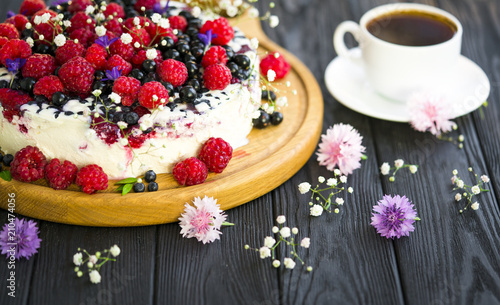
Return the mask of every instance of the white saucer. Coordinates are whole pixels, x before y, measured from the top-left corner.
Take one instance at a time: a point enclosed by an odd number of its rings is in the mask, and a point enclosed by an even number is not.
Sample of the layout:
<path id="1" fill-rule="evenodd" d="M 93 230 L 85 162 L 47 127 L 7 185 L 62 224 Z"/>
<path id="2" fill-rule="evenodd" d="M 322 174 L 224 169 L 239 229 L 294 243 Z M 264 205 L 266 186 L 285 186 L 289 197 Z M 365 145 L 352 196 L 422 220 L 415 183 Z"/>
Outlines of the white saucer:
<path id="1" fill-rule="evenodd" d="M 347 107 L 362 114 L 376 118 L 390 121 L 401 122 L 409 122 L 409 116 L 405 102 L 394 101 L 383 96 L 374 91 L 366 79 L 366 76 L 363 69 L 352 63 L 347 59 L 340 57 L 336 57 L 328 66 L 325 72 L 325 82 L 328 89 L 333 96 L 341 103 Z M 458 66 L 457 73 L 449 79 L 444 80 L 442 86 L 440 85 L 440 93 L 443 94 L 454 103 L 454 112 L 457 117 L 473 111 L 482 105 L 488 97 L 490 92 L 490 83 L 488 78 L 482 69 L 476 64 L 464 56 L 460 56 Z M 360 53 L 359 48 L 352 48 L 350 52 Z"/>

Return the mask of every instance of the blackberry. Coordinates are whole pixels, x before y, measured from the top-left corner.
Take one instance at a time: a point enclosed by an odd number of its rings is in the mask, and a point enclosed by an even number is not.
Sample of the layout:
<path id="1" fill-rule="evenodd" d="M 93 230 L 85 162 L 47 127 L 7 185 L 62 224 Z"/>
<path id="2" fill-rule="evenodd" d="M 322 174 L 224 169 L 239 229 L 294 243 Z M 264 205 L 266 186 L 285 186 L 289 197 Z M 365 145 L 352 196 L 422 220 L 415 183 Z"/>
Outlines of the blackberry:
<path id="1" fill-rule="evenodd" d="M 134 192 L 139 193 L 141 193 L 145 191 L 145 187 L 144 183 L 135 183 L 133 186 L 133 188 Z"/>
<path id="2" fill-rule="evenodd" d="M 153 170 L 149 170 L 145 173 L 144 178 L 144 180 L 149 183 L 154 182 L 156 179 L 156 174 Z"/>
<path id="3" fill-rule="evenodd" d="M 144 60 L 141 66 L 142 66 L 142 71 L 143 69 L 146 73 L 155 72 L 156 70 L 156 66 L 157 68 L 156 62 L 154 60 L 146 59 L 148 60 Z"/>
<path id="4" fill-rule="evenodd" d="M 271 116 L 271 124 L 277 126 L 275 125 L 279 125 L 283 120 L 283 114 L 280 112 L 274 112 Z"/>
<path id="5" fill-rule="evenodd" d="M 64 106 L 68 101 L 68 100 L 67 96 L 63 93 L 58 91 L 59 92 L 55 92 L 52 96 L 52 101 L 53 105 L 60 107 Z"/>
<path id="6" fill-rule="evenodd" d="M 261 97 L 263 100 L 272 101 L 272 102 L 276 101 L 276 94 L 272 91 L 267 90 L 263 90 L 262 93 Z"/>
<path id="7" fill-rule="evenodd" d="M 143 80 L 145 76 L 144 72 L 138 69 L 134 69 L 130 72 L 129 76 L 134 78 L 140 81 L 142 81 Z"/>
<path id="8" fill-rule="evenodd" d="M 197 96 L 196 90 L 191 86 L 185 86 L 179 91 L 181 100 L 187 103 L 193 103 Z"/>
<path id="9" fill-rule="evenodd" d="M 153 192 L 158 191 L 158 184 L 156 182 L 152 182 L 148 184 L 148 190 L 149 192 Z"/>
<path id="10" fill-rule="evenodd" d="M 135 112 L 127 112 L 129 113 L 125 113 L 123 117 L 125 121 L 128 125 L 136 125 L 138 122 L 140 118 L 139 115 Z"/>
<path id="11" fill-rule="evenodd" d="M 241 54 L 236 54 L 238 55 L 234 55 L 234 56 L 232 59 L 239 67 L 245 70 L 247 70 L 250 66 L 250 60 L 248 56 Z"/>
<path id="12" fill-rule="evenodd" d="M 8 154 L 4 155 L 2 159 L 2 163 L 7 167 L 11 167 L 10 166 L 14 158 L 15 157 L 11 154 Z"/>
<path id="13" fill-rule="evenodd" d="M 270 122 L 270 118 L 269 114 L 264 111 L 261 110 L 260 112 L 260 116 L 258 118 L 254 119 L 253 120 L 253 126 L 259 129 L 263 129 L 269 126 Z"/>

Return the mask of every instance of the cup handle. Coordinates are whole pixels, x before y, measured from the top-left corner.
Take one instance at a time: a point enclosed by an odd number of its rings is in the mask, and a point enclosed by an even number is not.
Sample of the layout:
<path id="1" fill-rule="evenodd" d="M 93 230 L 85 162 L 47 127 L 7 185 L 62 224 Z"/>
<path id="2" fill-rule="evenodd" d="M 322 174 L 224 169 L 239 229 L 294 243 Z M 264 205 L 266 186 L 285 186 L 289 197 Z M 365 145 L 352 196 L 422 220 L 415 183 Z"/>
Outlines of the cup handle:
<path id="1" fill-rule="evenodd" d="M 361 66 L 362 65 L 362 61 L 360 53 L 353 54 L 352 52 L 349 52 L 349 50 L 345 44 L 344 39 L 346 33 L 351 33 L 354 37 L 356 41 L 361 44 L 361 30 L 360 26 L 356 22 L 350 21 L 344 21 L 337 27 L 334 33 L 333 39 L 333 43 L 335 51 L 337 52 L 338 56 L 343 57 L 350 60 L 351 62 Z"/>

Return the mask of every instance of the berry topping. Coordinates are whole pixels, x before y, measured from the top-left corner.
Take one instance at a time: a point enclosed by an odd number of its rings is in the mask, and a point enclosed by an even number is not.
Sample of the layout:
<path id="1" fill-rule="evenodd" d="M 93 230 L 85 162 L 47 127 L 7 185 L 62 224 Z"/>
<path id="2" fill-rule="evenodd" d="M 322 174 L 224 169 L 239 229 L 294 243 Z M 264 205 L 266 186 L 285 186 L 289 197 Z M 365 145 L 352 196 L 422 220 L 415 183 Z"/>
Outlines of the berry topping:
<path id="1" fill-rule="evenodd" d="M 228 164 L 232 157 L 233 150 L 229 143 L 228 143 L 221 138 L 212 138 L 214 137 L 208 139 L 206 143 L 203 146 L 198 156 L 201 161 L 205 163 L 209 171 L 217 173 L 222 173 Z"/>
<path id="2" fill-rule="evenodd" d="M 130 62 L 132 59 L 134 55 L 134 49 L 132 43 L 126 44 L 120 39 L 119 39 L 113 43 L 109 48 L 111 54 L 114 55 L 119 55 L 125 60 Z"/>
<path id="3" fill-rule="evenodd" d="M 204 68 L 214 64 L 221 64 L 225 65 L 227 63 L 228 59 L 227 60 L 226 50 L 220 46 L 211 46 L 204 55 L 201 63 Z"/>
<path id="4" fill-rule="evenodd" d="M 36 12 L 41 10 L 45 8 L 46 6 L 44 1 L 42 0 L 24 0 L 21 4 L 20 8 L 19 13 L 26 16 L 31 16 L 35 14 Z"/>
<path id="5" fill-rule="evenodd" d="M 176 180 L 180 185 L 184 185 L 188 186 L 200 184 L 206 180 L 207 176 L 207 168 L 205 164 L 194 156 L 183 161 L 178 163 L 174 166 L 172 174 Z"/>
<path id="6" fill-rule="evenodd" d="M 81 11 L 84 11 L 88 6 L 92 6 L 93 4 L 91 0 L 72 0 L 71 3 L 68 8 L 69 12 L 74 13 Z"/>
<path id="7" fill-rule="evenodd" d="M 143 85 L 139 92 L 139 103 L 143 106 L 147 108 L 152 109 L 159 107 L 158 106 L 166 104 L 168 102 L 169 96 L 167 89 L 159 82 L 152 81 L 154 82 L 148 82 Z"/>
<path id="8" fill-rule="evenodd" d="M 104 121 L 101 117 L 96 117 L 98 118 L 93 118 L 91 126 L 96 132 L 97 136 L 105 142 L 106 144 L 111 145 L 117 142 L 121 137 L 122 132 L 121 131 L 117 124 L 112 123 Z"/>
<path id="9" fill-rule="evenodd" d="M 119 55 L 113 55 L 108 59 L 107 66 L 107 70 L 111 70 L 116 67 L 118 71 L 120 71 L 122 76 L 126 76 L 131 72 L 132 68 L 132 64 L 131 64 L 125 60 Z"/>
<path id="10" fill-rule="evenodd" d="M 37 79 L 37 80 L 41 78 L 52 74 L 56 68 L 56 62 L 55 58 L 49 55 L 43 54 L 33 54 L 32 56 L 28 57 L 25 64 L 22 69 L 23 77 L 31 77 Z"/>
<path id="11" fill-rule="evenodd" d="M 134 78 L 122 76 L 115 80 L 112 90 L 121 97 L 121 102 L 124 106 L 128 106 L 132 105 L 134 101 L 138 99 L 139 92 L 141 85 L 140 81 Z"/>
<path id="12" fill-rule="evenodd" d="M 34 85 L 33 92 L 36 95 L 42 95 L 46 97 L 50 100 L 52 99 L 52 95 L 56 92 L 60 92 L 64 91 L 64 87 L 62 83 L 58 77 L 53 75 L 49 75 L 51 76 L 45 76 L 43 77 Z"/>
<path id="13" fill-rule="evenodd" d="M 105 11 L 103 12 L 105 17 L 108 19 L 109 16 L 113 16 L 113 19 L 118 18 L 125 18 L 125 13 L 123 7 L 121 6 L 117 3 L 109 3 L 107 6 Z"/>
<path id="14" fill-rule="evenodd" d="M 106 174 L 105 174 L 100 166 L 94 164 L 92 165 L 88 165 L 80 169 L 81 170 L 77 173 L 76 180 L 76 184 L 81 187 L 82 191 L 88 194 L 92 194 L 97 192 L 99 190 L 103 190 L 107 189 L 108 185 L 108 178 Z"/>
<path id="15" fill-rule="evenodd" d="M 94 73 L 95 71 L 91 64 L 85 59 L 79 56 L 73 58 L 61 66 L 58 75 L 67 90 L 77 93 L 83 94 L 89 92 L 91 88 L 94 77 Z"/>
<path id="16" fill-rule="evenodd" d="M 13 39 L 4 44 L 0 50 L 0 62 L 6 67 L 6 59 L 10 59 L 13 60 L 18 58 L 25 59 L 29 57 L 32 53 L 31 47 L 29 45 L 26 41 L 17 39 Z"/>
<path id="17" fill-rule="evenodd" d="M 179 61 L 172 59 L 167 59 L 160 64 L 157 70 L 158 75 L 162 81 L 171 83 L 175 87 L 183 85 L 186 80 L 188 76 L 188 72 L 185 64 Z"/>
<path id="18" fill-rule="evenodd" d="M 3 108 L 3 114 L 6 119 L 11 123 L 14 115 L 20 116 L 20 107 L 29 102 L 33 100 L 28 94 L 21 91 L 11 89 L 7 88 L 0 88 L 0 102 Z"/>
<path id="19" fill-rule="evenodd" d="M 276 74 L 276 79 L 280 79 L 284 78 L 290 69 L 290 65 L 285 59 L 282 55 L 277 52 L 269 54 L 261 61 L 260 66 L 261 74 L 265 76 L 267 75 L 268 70 L 273 69 Z"/>
<path id="20" fill-rule="evenodd" d="M 56 190 L 62 190 L 68 188 L 75 180 L 78 169 L 76 165 L 66 160 L 62 164 L 58 158 L 53 158 L 45 168 L 45 176 L 49 183 L 50 187 Z"/>
<path id="21" fill-rule="evenodd" d="M 9 23 L 10 23 L 14 25 L 19 32 L 22 32 L 25 28 L 26 24 L 30 21 L 26 18 L 26 16 L 19 14 L 18 14 L 9 18 L 4 22 Z"/>
<path id="22" fill-rule="evenodd" d="M 207 89 L 212 90 L 222 90 L 226 88 L 231 82 L 232 75 L 230 70 L 225 65 L 219 64 L 213 64 L 215 65 L 208 66 L 205 70 L 203 75 L 204 85 Z"/>
<path id="23" fill-rule="evenodd" d="M 211 40 L 212 44 L 219 45 L 225 45 L 233 39 L 234 35 L 234 31 L 229 22 L 226 18 L 221 17 L 213 21 L 206 21 L 204 25 L 200 28 L 200 33 L 205 34 L 208 30 L 212 30 L 212 35 L 218 35 Z"/>
<path id="24" fill-rule="evenodd" d="M 13 24 L 9 23 L 0 23 L 0 36 L 3 36 L 8 38 L 9 39 L 19 39 L 19 33 L 17 29 Z"/>
<path id="25" fill-rule="evenodd" d="M 107 66 L 107 58 L 108 54 L 105 48 L 96 43 L 93 43 L 87 50 L 85 55 L 85 59 L 90 63 L 95 70 L 105 70 Z"/>
<path id="26" fill-rule="evenodd" d="M 67 40 L 64 45 L 56 49 L 55 54 L 57 64 L 61 65 L 65 63 L 74 57 L 78 56 L 83 57 L 85 53 L 85 48 L 82 44 L 78 43 L 76 43 L 72 40 Z"/>
<path id="27" fill-rule="evenodd" d="M 31 182 L 36 181 L 44 177 L 45 169 L 47 163 L 46 158 L 40 150 L 36 147 L 31 146 L 27 146 L 16 153 L 14 159 L 9 166 L 11 166 L 10 171 L 13 178 L 19 181 L 26 182 Z"/>
<path id="28" fill-rule="evenodd" d="M 187 19 L 182 16 L 177 15 L 175 16 L 171 16 L 168 18 L 170 25 L 171 28 L 181 30 L 179 31 L 185 32 L 188 25 Z"/>
<path id="29" fill-rule="evenodd" d="M 134 7 L 136 11 L 140 13 L 142 12 L 142 11 L 143 6 L 145 10 L 149 10 L 153 9 L 154 5 L 159 1 L 155 0 L 139 0 L 135 3 Z"/>

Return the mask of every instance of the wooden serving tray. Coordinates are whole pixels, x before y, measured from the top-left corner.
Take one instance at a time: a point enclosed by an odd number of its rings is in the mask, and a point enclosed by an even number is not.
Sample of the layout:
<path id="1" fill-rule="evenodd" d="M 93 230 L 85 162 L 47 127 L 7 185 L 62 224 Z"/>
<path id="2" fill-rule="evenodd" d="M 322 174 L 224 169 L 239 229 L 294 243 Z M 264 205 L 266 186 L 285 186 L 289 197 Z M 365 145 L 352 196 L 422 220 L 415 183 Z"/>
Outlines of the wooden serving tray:
<path id="1" fill-rule="evenodd" d="M 233 158 L 223 173 L 219 174 L 209 173 L 206 183 L 189 187 L 179 186 L 171 174 L 159 174 L 157 180 L 160 189 L 156 192 L 130 193 L 124 196 L 116 192 L 115 181 L 110 181 L 108 190 L 92 195 L 88 195 L 82 192 L 74 185 L 66 190 L 55 191 L 44 182 L 31 184 L 14 181 L 6 182 L 0 179 L 0 208 L 8 209 L 9 194 L 15 193 L 15 212 L 30 217 L 61 223 L 89 226 L 138 226 L 159 224 L 178 221 L 186 202 L 190 203 L 195 196 L 207 196 L 216 198 L 222 209 L 226 210 L 244 204 L 265 194 L 282 184 L 297 172 L 307 161 L 315 149 L 322 129 L 323 111 L 323 100 L 320 88 L 313 75 L 297 58 L 268 39 L 263 32 L 258 20 L 243 16 L 231 22 L 243 30 L 249 38 L 257 37 L 260 43 L 259 54 L 264 57 L 265 52 L 278 51 L 286 57 L 293 68 L 278 87 L 287 93 L 289 107 L 282 109 L 285 118 L 282 124 L 261 130 L 255 129 L 249 135 L 249 144 L 234 151 Z M 291 82 L 291 88 L 284 87 L 286 80 Z M 297 95 L 290 94 L 292 89 L 297 90 Z"/>

